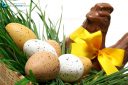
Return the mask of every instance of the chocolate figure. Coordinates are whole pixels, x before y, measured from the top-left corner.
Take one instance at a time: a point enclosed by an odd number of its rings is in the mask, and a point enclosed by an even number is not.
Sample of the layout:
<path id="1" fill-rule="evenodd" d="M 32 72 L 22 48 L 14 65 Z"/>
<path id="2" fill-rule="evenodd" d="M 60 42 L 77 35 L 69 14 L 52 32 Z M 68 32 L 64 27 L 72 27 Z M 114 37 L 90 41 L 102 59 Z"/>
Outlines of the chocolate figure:
<path id="1" fill-rule="evenodd" d="M 113 8 L 110 4 L 106 3 L 99 3 L 97 4 L 93 7 L 91 8 L 89 12 L 88 12 L 86 16 L 86 20 L 83 22 L 82 26 L 87 30 L 92 33 L 97 31 L 101 30 L 103 36 L 102 37 L 102 44 L 101 49 L 104 48 L 105 48 L 105 40 L 108 29 L 110 22 L 111 18 L 110 14 L 112 13 L 113 9 Z M 125 64 L 128 60 L 128 33 L 126 33 L 116 44 L 111 46 L 113 48 L 117 48 L 124 49 L 125 51 L 124 66 Z M 98 69 L 100 68 L 99 64 L 98 63 L 97 58 L 96 58 L 92 60 L 93 64 L 94 67 Z M 68 48 L 69 46 L 72 41 L 68 38 L 67 39 L 66 44 Z"/>
<path id="2" fill-rule="evenodd" d="M 105 46 L 105 39 L 108 29 L 110 23 L 110 19 L 111 19 L 110 15 L 112 12 L 113 11 L 113 7 L 107 3 L 99 3 L 97 4 L 93 7 L 91 9 L 89 13 L 88 12 L 86 16 L 87 18 L 84 22 L 82 26 L 90 32 L 92 33 L 97 31 L 101 30 L 103 36 L 102 41 L 102 47 L 100 48 L 104 48 Z"/>
<path id="3" fill-rule="evenodd" d="M 99 3 L 97 4 L 93 7 L 91 9 L 87 14 L 86 16 L 86 20 L 83 22 L 82 26 L 87 30 L 92 33 L 97 31 L 100 30 L 101 30 L 103 36 L 102 39 L 102 44 L 101 48 L 104 48 L 105 46 L 105 39 L 108 29 L 110 22 L 110 18 L 111 20 L 110 14 L 112 13 L 113 9 L 113 8 L 110 4 L 106 3 Z M 67 40 L 66 44 L 68 48 L 69 46 L 71 41 L 68 37 Z"/>
<path id="4" fill-rule="evenodd" d="M 87 14 L 86 16 L 86 20 L 83 22 L 82 26 L 87 30 L 92 33 L 97 31 L 101 30 L 103 36 L 102 37 L 102 44 L 101 49 L 105 47 L 105 39 L 108 29 L 110 22 L 110 18 L 111 20 L 110 14 L 112 13 L 113 9 L 113 8 L 110 4 L 106 3 L 99 3 L 97 4 L 93 7 L 91 9 Z M 97 60 L 97 58 L 96 58 L 94 59 L 93 60 L 93 64 L 94 68 L 99 69 L 100 69 L 100 66 Z M 66 45 L 68 47 L 69 47 L 71 42 L 72 42 L 71 39 L 67 38 Z"/>

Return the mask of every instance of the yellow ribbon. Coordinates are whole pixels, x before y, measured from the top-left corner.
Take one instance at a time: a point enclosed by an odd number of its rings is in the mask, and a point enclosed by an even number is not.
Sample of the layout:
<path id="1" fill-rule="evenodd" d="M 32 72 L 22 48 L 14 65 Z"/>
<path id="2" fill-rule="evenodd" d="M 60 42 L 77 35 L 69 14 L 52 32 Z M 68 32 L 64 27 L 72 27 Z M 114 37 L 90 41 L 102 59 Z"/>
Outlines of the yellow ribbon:
<path id="1" fill-rule="evenodd" d="M 73 54 L 77 56 L 82 56 L 87 57 L 91 59 L 95 59 L 93 58 L 97 57 L 99 62 L 103 69 L 106 73 L 108 75 L 112 74 L 113 73 L 118 71 L 119 70 L 115 67 L 117 66 L 121 66 L 123 61 L 124 55 L 124 51 L 123 49 L 111 48 L 105 48 L 100 50 L 100 49 L 102 42 L 102 35 L 101 31 L 93 32 L 95 33 L 90 33 L 85 29 L 82 26 L 80 27 L 74 32 L 70 35 L 70 39 L 74 41 L 71 45 L 71 54 Z"/>

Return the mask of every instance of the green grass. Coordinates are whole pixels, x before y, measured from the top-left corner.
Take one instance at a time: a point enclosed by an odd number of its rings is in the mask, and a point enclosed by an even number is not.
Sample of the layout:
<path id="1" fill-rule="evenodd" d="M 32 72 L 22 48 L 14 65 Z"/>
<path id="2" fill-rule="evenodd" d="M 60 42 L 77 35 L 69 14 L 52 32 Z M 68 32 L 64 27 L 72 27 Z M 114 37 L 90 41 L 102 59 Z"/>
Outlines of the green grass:
<path id="1" fill-rule="evenodd" d="M 22 24 L 26 26 L 32 30 L 37 36 L 38 38 L 37 28 L 35 24 L 33 19 L 31 19 L 31 13 L 34 10 L 32 10 L 33 8 L 31 7 L 32 3 L 30 3 L 30 10 L 32 11 L 29 11 L 29 12 L 25 14 L 26 18 L 24 18 L 24 15 L 22 11 L 20 11 L 17 7 L 16 8 L 14 4 L 10 2 L 15 8 L 17 11 L 17 13 L 14 13 L 10 8 L 6 2 L 2 2 L 4 1 L 2 0 L 0 2 L 0 24 L 1 22 L 0 27 L 0 51 L 1 49 L 0 54 L 1 55 L 5 56 L 1 58 L 0 61 L 1 62 L 5 63 L 7 66 L 8 67 L 12 70 L 19 72 L 24 75 L 25 75 L 24 68 L 27 61 L 27 57 L 25 53 L 19 48 L 18 47 L 12 39 L 5 29 L 5 26 L 9 23 L 14 22 Z M 4 8 L 3 6 L 4 3 Z"/>

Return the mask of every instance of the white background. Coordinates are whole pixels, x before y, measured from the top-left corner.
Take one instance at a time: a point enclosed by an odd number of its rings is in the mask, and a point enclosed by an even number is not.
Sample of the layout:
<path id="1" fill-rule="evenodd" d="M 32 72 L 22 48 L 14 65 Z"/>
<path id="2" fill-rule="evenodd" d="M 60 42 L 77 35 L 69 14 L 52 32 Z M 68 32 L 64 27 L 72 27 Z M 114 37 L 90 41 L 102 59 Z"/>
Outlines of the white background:
<path id="1" fill-rule="evenodd" d="M 114 8 L 114 10 L 112 14 L 111 15 L 111 21 L 107 35 L 106 40 L 106 46 L 110 46 L 115 43 L 127 32 L 128 32 L 128 0 L 40 0 L 40 4 L 43 10 L 45 9 L 48 17 L 50 17 L 55 23 L 59 18 L 62 11 L 62 6 L 63 8 L 63 22 L 65 30 L 65 33 L 67 36 L 81 25 L 86 18 L 85 16 L 88 11 L 89 13 L 90 8 L 96 4 L 97 3 L 102 3 L 102 2 L 106 3 L 110 3 Z M 35 15 L 34 17 L 36 22 L 37 21 L 38 23 L 38 17 L 37 19 Z M 37 3 L 37 0 L 33 0 L 36 1 Z M 27 0 L 22 0 L 25 1 Z"/>

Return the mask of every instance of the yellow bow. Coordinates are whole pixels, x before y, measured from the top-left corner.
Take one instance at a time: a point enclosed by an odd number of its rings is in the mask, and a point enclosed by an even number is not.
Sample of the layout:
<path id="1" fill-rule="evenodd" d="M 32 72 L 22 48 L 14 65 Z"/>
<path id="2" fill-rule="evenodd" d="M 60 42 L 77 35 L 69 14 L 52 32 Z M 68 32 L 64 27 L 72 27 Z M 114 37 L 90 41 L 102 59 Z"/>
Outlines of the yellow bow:
<path id="1" fill-rule="evenodd" d="M 113 73 L 118 71 L 119 70 L 115 67 L 117 66 L 121 66 L 123 61 L 124 55 L 124 51 L 123 49 L 111 48 L 105 48 L 101 50 L 100 49 L 102 42 L 102 35 L 101 31 L 98 31 L 94 33 L 90 33 L 85 29 L 82 26 L 80 27 L 74 32 L 70 35 L 70 39 L 74 41 L 71 45 L 71 54 L 73 54 L 77 56 L 82 56 L 87 57 L 91 59 L 95 59 L 93 58 L 97 57 L 100 64 L 108 76 L 109 75 Z"/>

